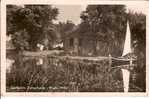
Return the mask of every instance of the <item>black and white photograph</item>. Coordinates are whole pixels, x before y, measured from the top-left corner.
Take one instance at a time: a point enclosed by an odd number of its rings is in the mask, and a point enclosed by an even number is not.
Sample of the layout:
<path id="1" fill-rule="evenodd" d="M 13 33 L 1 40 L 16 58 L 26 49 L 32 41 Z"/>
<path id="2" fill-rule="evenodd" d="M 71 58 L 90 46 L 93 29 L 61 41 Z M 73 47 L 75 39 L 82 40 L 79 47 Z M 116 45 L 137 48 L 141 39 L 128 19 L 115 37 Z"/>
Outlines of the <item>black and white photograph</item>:
<path id="1" fill-rule="evenodd" d="M 146 27 L 146 21 L 147 11 L 146 5 L 142 6 L 133 4 L 134 5 L 123 3 L 125 4 L 97 4 L 35 4 L 25 4 L 6 4 L 6 20 L 5 49 L 6 60 L 5 67 L 5 89 L 6 93 L 25 92 L 76 92 L 80 93 L 89 92 L 103 92 L 108 93 L 112 92 L 131 93 L 138 92 L 145 93 L 147 92 L 146 73 L 146 34 L 147 36 Z"/>

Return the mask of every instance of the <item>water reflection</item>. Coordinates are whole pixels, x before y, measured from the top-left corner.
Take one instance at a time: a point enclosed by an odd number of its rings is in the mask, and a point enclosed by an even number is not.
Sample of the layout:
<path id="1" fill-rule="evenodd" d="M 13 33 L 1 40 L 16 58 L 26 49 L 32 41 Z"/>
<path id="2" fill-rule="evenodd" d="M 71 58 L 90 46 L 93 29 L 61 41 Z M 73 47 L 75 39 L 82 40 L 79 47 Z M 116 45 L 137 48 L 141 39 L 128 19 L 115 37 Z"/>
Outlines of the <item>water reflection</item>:
<path id="1" fill-rule="evenodd" d="M 13 92 L 17 92 L 15 91 L 22 92 L 20 91 L 41 92 L 78 92 L 76 91 L 85 92 L 103 92 L 108 90 L 109 91 L 116 91 L 120 92 L 123 91 L 122 75 L 119 69 L 116 69 L 111 72 L 110 77 L 111 77 L 109 81 L 108 82 L 107 77 L 108 75 L 105 76 L 106 71 L 109 64 L 108 60 L 103 60 L 95 62 L 84 60 L 81 61 L 77 60 L 66 59 L 46 56 L 47 57 L 25 57 L 16 54 L 11 56 L 13 57 L 7 56 L 7 66 L 6 83 L 7 87 L 6 91 Z"/>
<path id="2" fill-rule="evenodd" d="M 45 91 L 55 92 L 79 91 L 104 91 L 103 87 L 101 82 L 103 78 L 103 70 L 97 68 L 101 68 L 100 63 L 99 66 L 95 66 L 98 65 L 96 63 L 94 67 L 90 64 L 92 63 L 87 63 L 86 61 L 82 63 L 77 63 L 76 61 L 64 59 L 60 59 L 53 57 L 23 57 L 18 55 L 17 57 L 9 59 L 8 57 L 7 62 L 8 60 L 10 64 L 7 64 L 7 67 L 9 67 L 9 72 L 8 70 L 6 76 L 7 80 L 6 82 L 7 86 L 7 91 L 33 91 Z M 93 84 L 93 83 L 98 84 L 99 89 L 98 87 L 97 89 L 91 88 Z M 100 62 L 103 63 L 107 65 L 107 63 L 105 62 Z M 99 74 L 96 70 L 95 72 L 96 68 L 99 72 Z M 101 80 L 100 82 L 99 80 L 100 78 Z M 93 81 L 94 78 L 94 83 Z M 18 89 L 21 88 L 23 89 Z"/>
<path id="3" fill-rule="evenodd" d="M 11 59 L 8 59 L 7 57 L 6 62 L 6 69 L 9 74 L 11 70 L 11 66 L 14 64 L 15 60 Z"/>
<path id="4" fill-rule="evenodd" d="M 39 58 L 36 63 L 36 65 L 43 65 L 43 59 L 41 58 Z"/>

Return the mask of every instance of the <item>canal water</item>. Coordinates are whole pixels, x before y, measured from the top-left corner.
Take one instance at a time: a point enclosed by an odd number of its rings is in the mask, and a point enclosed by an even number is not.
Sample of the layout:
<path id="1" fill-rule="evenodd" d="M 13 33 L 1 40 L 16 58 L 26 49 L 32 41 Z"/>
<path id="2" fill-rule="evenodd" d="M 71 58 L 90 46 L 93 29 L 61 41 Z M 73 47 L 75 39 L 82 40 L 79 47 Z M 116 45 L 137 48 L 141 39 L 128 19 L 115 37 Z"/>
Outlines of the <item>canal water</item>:
<path id="1" fill-rule="evenodd" d="M 108 82 L 104 74 L 107 71 L 104 71 L 107 65 L 108 65 L 108 61 L 104 60 L 98 63 L 90 62 L 85 60 L 85 61 L 76 62 L 76 61 L 65 59 L 58 59 L 54 57 L 50 57 L 46 56 L 42 57 L 24 57 L 14 52 L 12 53 L 7 53 L 7 57 L 6 62 L 7 62 L 6 81 L 6 91 L 9 92 L 103 92 L 107 91 L 112 92 L 118 91 L 116 92 L 123 92 L 123 88 L 122 75 L 120 69 L 117 69 L 113 70 L 111 74 L 109 74 L 109 80 Z M 136 91 L 136 89 L 133 90 Z"/>

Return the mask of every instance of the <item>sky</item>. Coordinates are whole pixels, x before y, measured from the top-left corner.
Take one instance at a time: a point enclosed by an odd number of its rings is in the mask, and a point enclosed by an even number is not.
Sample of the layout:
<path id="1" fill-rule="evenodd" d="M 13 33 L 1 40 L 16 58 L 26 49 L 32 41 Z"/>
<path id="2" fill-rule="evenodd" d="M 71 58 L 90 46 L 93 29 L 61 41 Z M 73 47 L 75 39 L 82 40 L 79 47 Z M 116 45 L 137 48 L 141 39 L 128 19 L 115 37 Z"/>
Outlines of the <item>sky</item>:
<path id="1" fill-rule="evenodd" d="M 59 9 L 59 14 L 57 18 L 57 21 L 54 22 L 57 23 L 60 21 L 65 22 L 68 20 L 71 20 L 73 23 L 78 24 L 81 22 L 80 16 L 81 12 L 85 10 L 86 9 L 86 5 L 53 5 Z M 143 6 L 137 5 L 139 6 L 133 5 L 126 5 L 126 7 L 132 11 L 146 14 L 146 10 L 145 6 Z"/>
<path id="2" fill-rule="evenodd" d="M 59 14 L 57 18 L 58 21 L 56 21 L 57 24 L 57 22 L 61 21 L 66 22 L 67 20 L 71 20 L 73 23 L 78 24 L 81 22 L 80 16 L 81 12 L 85 10 L 86 6 L 80 5 L 55 5 L 55 7 L 59 9 Z"/>

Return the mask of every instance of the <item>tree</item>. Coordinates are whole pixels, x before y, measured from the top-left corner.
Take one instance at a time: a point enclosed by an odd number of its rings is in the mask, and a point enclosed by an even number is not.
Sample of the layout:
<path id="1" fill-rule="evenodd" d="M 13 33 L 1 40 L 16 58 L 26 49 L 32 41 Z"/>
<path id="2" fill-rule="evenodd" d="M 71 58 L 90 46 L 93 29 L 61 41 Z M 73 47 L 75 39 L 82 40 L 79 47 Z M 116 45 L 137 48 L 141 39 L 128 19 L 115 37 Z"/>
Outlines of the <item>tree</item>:
<path id="1" fill-rule="evenodd" d="M 137 66 L 136 71 L 139 75 L 137 76 L 139 76 L 136 82 L 137 84 L 137 86 L 141 87 L 143 90 L 144 92 L 146 88 L 146 80 L 145 82 L 146 76 L 146 17 L 144 14 L 140 13 L 137 13 L 131 12 L 128 14 L 128 18 L 130 22 L 130 27 L 132 35 L 132 40 L 133 44 L 134 52 L 137 57 Z"/>
<path id="2" fill-rule="evenodd" d="M 135 13 L 131 12 L 128 14 L 128 18 L 130 22 L 130 26 L 132 35 L 132 41 L 135 54 L 141 59 L 141 58 L 145 58 L 146 52 L 146 16 L 144 14 L 140 13 Z M 145 62 L 140 62 L 143 63 L 145 66 Z"/>
<path id="3" fill-rule="evenodd" d="M 94 35 L 98 35 L 95 37 L 100 38 L 102 38 L 107 41 L 109 45 L 107 46 L 106 51 L 109 49 L 112 56 L 121 56 L 123 48 L 126 31 L 126 25 L 127 21 L 129 21 L 131 33 L 131 37 L 132 39 L 131 43 L 134 50 L 134 52 L 137 57 L 137 65 L 136 70 L 135 70 L 140 77 L 138 77 L 137 86 L 141 87 L 144 91 L 145 90 L 146 66 L 145 67 L 146 56 L 146 17 L 144 14 L 140 13 L 135 13 L 131 11 L 128 13 L 127 14 L 125 10 L 126 10 L 124 5 L 89 5 L 86 10 L 87 11 L 82 12 L 81 16 L 80 17 L 82 18 L 82 22 L 80 25 L 80 33 L 85 33 L 88 31 L 89 31 Z M 85 28 L 88 27 L 87 29 Z"/>
<path id="4" fill-rule="evenodd" d="M 53 28 L 53 20 L 56 20 L 56 16 L 58 15 L 58 9 L 53 7 L 50 5 L 25 5 L 24 7 L 20 7 L 12 5 L 8 5 L 7 8 L 7 21 L 8 27 L 7 32 L 8 36 L 9 34 L 14 35 L 16 32 L 25 30 L 27 32 L 22 32 L 27 34 L 25 35 L 29 35 L 29 36 L 28 40 L 24 40 L 27 41 L 29 44 L 29 46 L 31 50 L 36 49 L 36 45 L 46 37 L 52 35 L 56 36 L 56 35 Z M 51 31 L 53 32 L 48 32 Z"/>
<path id="5" fill-rule="evenodd" d="M 112 56 L 121 56 L 122 52 L 122 50 L 124 39 L 123 40 L 125 34 L 126 28 L 126 22 L 127 18 L 126 17 L 127 15 L 125 11 L 126 10 L 124 5 L 89 5 L 88 7 L 87 5 L 86 11 L 82 12 L 81 16 L 80 16 L 82 19 L 82 23 L 80 25 L 81 29 L 80 27 L 82 33 L 86 33 L 86 31 L 90 31 L 94 34 L 92 35 L 97 35 L 94 37 L 101 38 L 102 38 L 107 41 L 109 47 L 108 47 L 106 51 L 110 50 L 109 51 L 109 54 L 112 54 Z M 88 27 L 87 29 L 85 28 Z"/>
<path id="6" fill-rule="evenodd" d="M 22 50 L 29 50 L 29 44 L 28 39 L 30 38 L 27 32 L 25 31 L 27 30 L 21 30 L 17 32 L 16 32 L 10 37 L 12 37 L 11 40 L 12 38 L 12 43 L 13 43 L 17 51 Z"/>
<path id="7" fill-rule="evenodd" d="M 72 21 L 68 20 L 65 22 L 60 22 L 57 24 L 57 28 L 60 34 L 61 38 L 62 39 L 66 34 L 67 36 L 67 33 L 74 29 L 75 25 Z"/>

